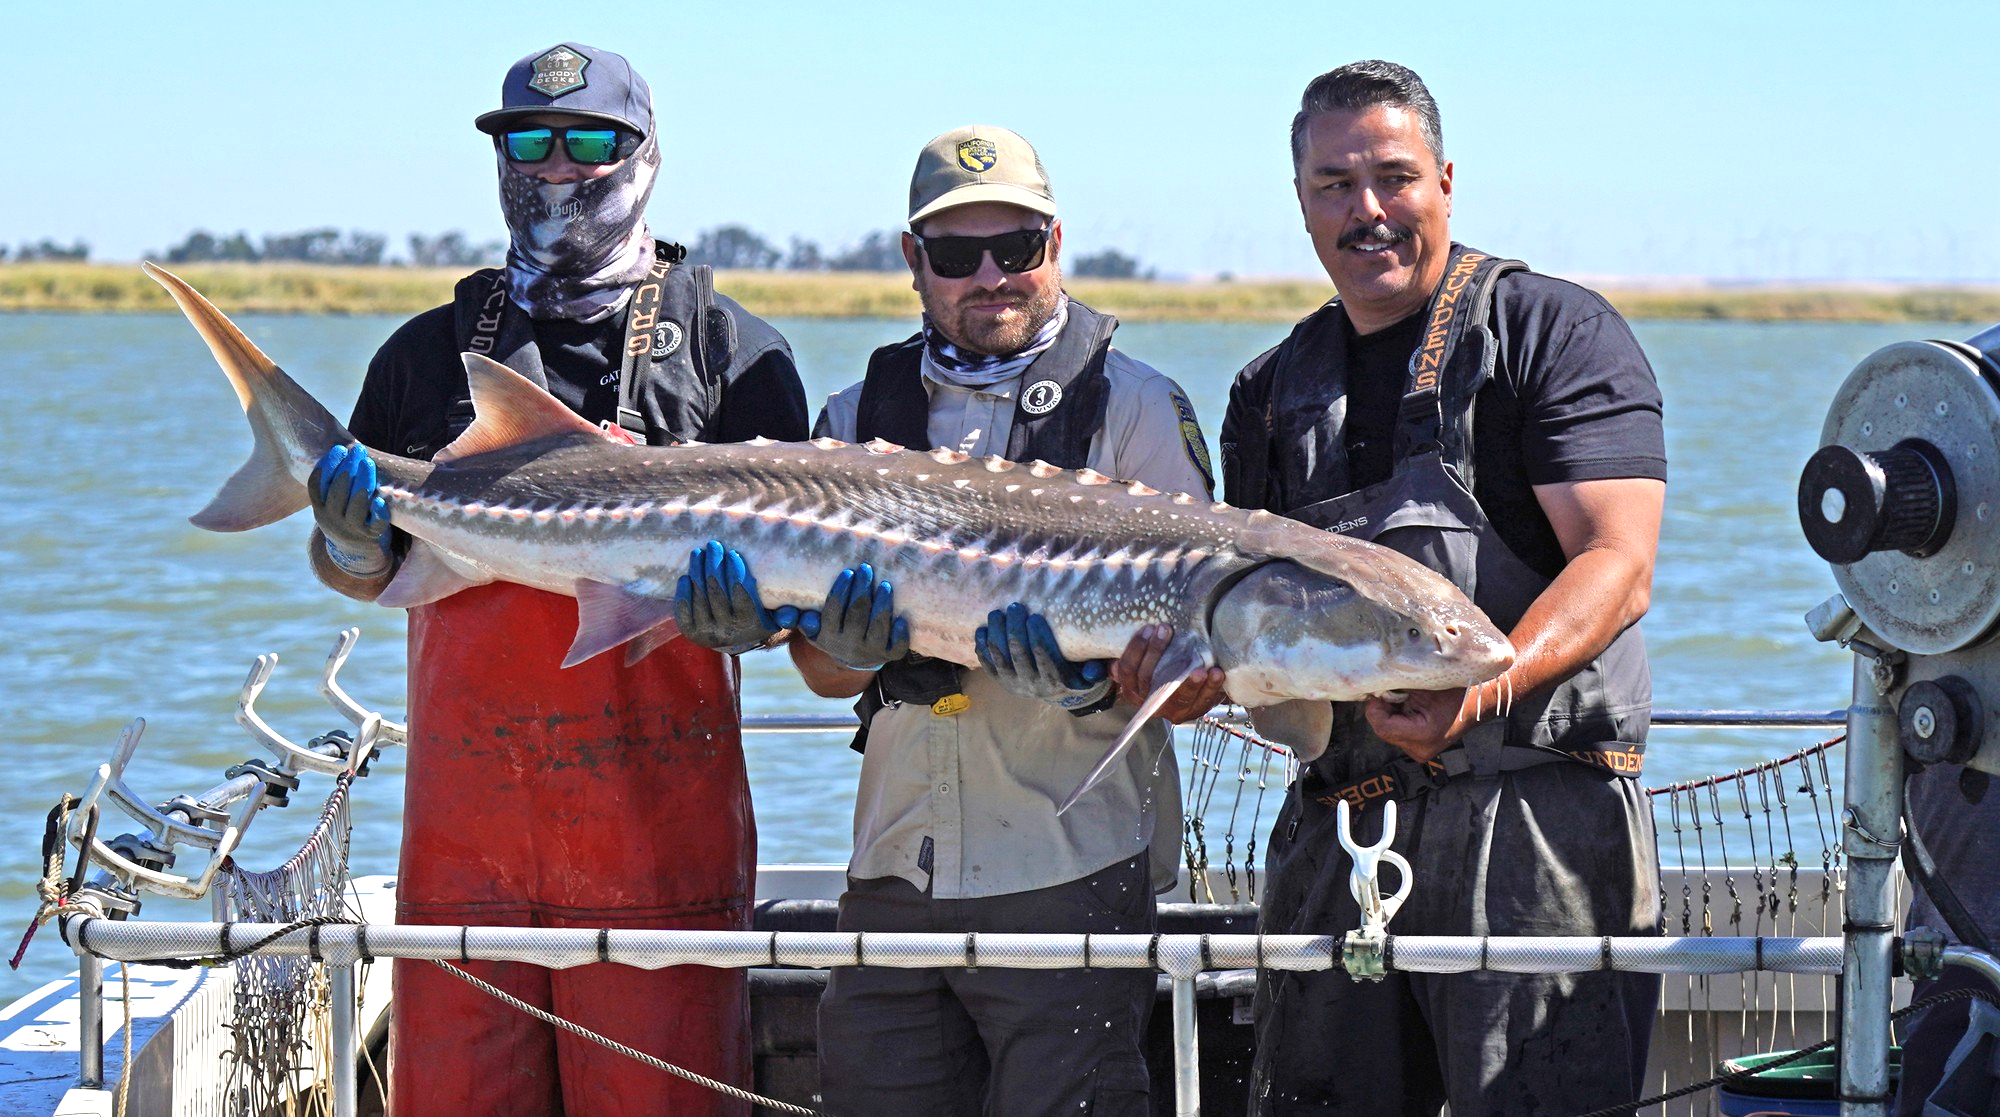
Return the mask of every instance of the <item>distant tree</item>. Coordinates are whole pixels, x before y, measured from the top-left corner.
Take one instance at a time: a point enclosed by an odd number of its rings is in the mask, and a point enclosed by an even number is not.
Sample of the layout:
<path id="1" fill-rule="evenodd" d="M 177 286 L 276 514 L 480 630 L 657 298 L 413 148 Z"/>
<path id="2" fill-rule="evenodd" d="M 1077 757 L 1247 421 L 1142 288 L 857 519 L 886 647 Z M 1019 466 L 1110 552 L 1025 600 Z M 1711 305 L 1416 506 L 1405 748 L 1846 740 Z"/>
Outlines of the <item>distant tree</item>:
<path id="1" fill-rule="evenodd" d="M 828 259 L 825 265 L 832 271 L 860 271 L 893 272 L 904 270 L 907 266 L 901 251 L 899 230 L 878 230 L 868 234 L 857 244 Z"/>
<path id="2" fill-rule="evenodd" d="M 5 245 L 0 245 L 0 262 L 4 262 L 8 257 L 10 251 Z"/>
<path id="3" fill-rule="evenodd" d="M 15 252 L 16 262 L 49 261 L 83 261 L 88 259 L 89 249 L 86 243 L 80 240 L 69 246 L 63 246 L 45 238 L 34 244 L 23 242 Z"/>
<path id="4" fill-rule="evenodd" d="M 795 236 L 790 240 L 790 249 L 783 265 L 785 269 L 793 271 L 820 271 L 826 269 L 827 263 L 817 243 Z"/>
<path id="5" fill-rule="evenodd" d="M 731 224 L 708 229 L 700 235 L 688 256 L 689 262 L 707 264 L 717 268 L 734 269 L 765 270 L 774 268 L 783 256 L 783 252 L 743 225 Z"/>
<path id="6" fill-rule="evenodd" d="M 410 264 L 421 267 L 467 267 L 496 266 L 504 262 L 506 242 L 495 240 L 475 245 L 468 242 L 466 235 L 457 229 L 434 237 L 413 233 L 409 237 Z"/>
<path id="7" fill-rule="evenodd" d="M 343 235 L 336 229 L 328 227 L 288 234 L 268 235 L 263 238 L 263 259 L 267 261 L 286 261 L 324 264 L 365 266 L 379 264 L 386 250 L 387 236 L 356 230 Z"/>
<path id="8" fill-rule="evenodd" d="M 246 234 L 240 231 L 226 240 L 220 238 L 204 230 L 195 230 L 181 244 L 168 248 L 164 254 L 168 263 L 212 262 L 219 261 L 256 262 L 262 255 L 250 242 Z"/>
<path id="9" fill-rule="evenodd" d="M 1079 256 L 1069 261 L 1065 267 L 1066 272 L 1074 277 L 1120 279 L 1142 278 L 1153 279 L 1157 273 L 1150 268 L 1142 272 L 1139 260 L 1114 248 L 1107 248 L 1093 254 Z"/>
<path id="10" fill-rule="evenodd" d="M 267 234 L 262 239 L 261 258 L 266 261 L 307 262 L 320 262 L 330 255 L 340 236 L 338 229 L 329 227 L 286 234 Z"/>
<path id="11" fill-rule="evenodd" d="M 357 230 L 351 230 L 336 249 L 336 262 L 356 266 L 378 266 L 383 263 L 388 241 L 387 235 Z"/>

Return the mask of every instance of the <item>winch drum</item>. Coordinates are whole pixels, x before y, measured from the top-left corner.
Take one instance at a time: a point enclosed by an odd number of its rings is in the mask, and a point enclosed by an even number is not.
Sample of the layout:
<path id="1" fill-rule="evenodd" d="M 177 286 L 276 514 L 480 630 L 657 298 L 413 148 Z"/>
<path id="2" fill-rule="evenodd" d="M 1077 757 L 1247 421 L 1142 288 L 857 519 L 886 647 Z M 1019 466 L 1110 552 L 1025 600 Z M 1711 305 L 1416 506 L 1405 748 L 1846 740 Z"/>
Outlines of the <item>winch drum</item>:
<path id="1" fill-rule="evenodd" d="M 1802 522 L 1817 551 L 1830 559 L 1835 580 L 1855 614 L 1882 639 L 1908 654 L 1933 655 L 1971 647 L 1992 638 L 2000 621 L 2000 367 L 1971 345 L 1933 341 L 1895 343 L 1859 363 L 1837 392 L 1822 431 L 1821 449 L 1809 464 L 1799 493 Z M 1832 538 L 1880 522 L 1878 536 L 1902 529 L 1901 535 L 1848 562 L 1829 552 Z M 1909 526 L 1935 513 L 1938 520 L 1935 532 Z M 1858 478 L 1863 468 L 1876 478 L 1872 493 Z"/>

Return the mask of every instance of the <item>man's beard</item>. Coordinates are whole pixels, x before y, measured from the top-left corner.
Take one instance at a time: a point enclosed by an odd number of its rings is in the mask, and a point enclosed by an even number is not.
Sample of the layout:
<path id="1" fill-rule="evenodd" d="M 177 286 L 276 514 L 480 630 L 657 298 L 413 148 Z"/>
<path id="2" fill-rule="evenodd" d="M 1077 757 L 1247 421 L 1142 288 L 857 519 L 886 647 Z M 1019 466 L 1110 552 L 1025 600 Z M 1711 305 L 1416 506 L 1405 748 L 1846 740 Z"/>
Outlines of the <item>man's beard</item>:
<path id="1" fill-rule="evenodd" d="M 931 323 L 952 345 L 971 353 L 998 356 L 1009 356 L 1027 347 L 1056 312 L 1062 293 L 1059 276 L 1052 273 L 1032 300 L 1010 292 L 1004 294 L 990 290 L 974 290 L 948 301 L 934 293 L 927 275 L 919 282 L 918 290 L 924 311 Z M 967 304 L 997 299 L 1011 301 L 1019 312 L 1005 314 L 997 319 L 987 314 L 966 311 Z"/>

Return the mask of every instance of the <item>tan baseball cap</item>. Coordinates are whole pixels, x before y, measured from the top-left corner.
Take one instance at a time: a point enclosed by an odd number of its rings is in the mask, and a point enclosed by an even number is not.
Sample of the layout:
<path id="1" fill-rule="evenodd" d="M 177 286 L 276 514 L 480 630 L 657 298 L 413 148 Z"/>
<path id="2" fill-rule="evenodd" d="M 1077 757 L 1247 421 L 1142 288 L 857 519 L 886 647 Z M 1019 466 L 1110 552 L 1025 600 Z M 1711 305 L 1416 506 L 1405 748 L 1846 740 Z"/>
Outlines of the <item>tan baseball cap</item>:
<path id="1" fill-rule="evenodd" d="M 925 144 L 911 180 L 909 222 L 912 226 L 943 210 L 980 202 L 997 202 L 1018 206 L 1053 218 L 1056 206 L 1045 170 L 1034 148 L 1016 132 L 993 126 L 971 126 L 944 133 Z"/>

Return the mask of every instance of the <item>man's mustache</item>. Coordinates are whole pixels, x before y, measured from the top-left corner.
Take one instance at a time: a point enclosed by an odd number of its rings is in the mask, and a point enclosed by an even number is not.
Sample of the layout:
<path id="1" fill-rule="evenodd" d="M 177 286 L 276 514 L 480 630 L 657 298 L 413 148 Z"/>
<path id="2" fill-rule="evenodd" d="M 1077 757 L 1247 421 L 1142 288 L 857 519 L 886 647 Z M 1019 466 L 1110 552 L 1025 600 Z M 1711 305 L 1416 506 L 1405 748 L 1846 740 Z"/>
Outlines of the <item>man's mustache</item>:
<path id="1" fill-rule="evenodd" d="M 1337 241 L 1337 247 L 1341 249 L 1349 248 L 1363 241 L 1372 241 L 1384 243 L 1391 246 L 1412 239 L 1414 234 L 1406 229 L 1384 222 L 1370 226 L 1358 227 L 1341 234 Z"/>

